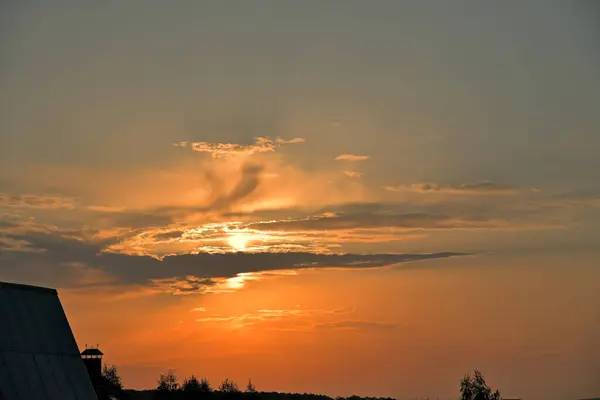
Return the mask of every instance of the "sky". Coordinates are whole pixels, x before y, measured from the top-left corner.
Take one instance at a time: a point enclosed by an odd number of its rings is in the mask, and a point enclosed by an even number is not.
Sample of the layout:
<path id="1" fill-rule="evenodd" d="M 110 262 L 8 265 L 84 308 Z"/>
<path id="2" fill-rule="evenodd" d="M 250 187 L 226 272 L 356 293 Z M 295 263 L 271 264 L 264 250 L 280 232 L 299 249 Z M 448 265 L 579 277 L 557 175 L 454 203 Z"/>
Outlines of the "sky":
<path id="1" fill-rule="evenodd" d="M 117 365 L 127 388 L 154 388 L 159 374 L 173 368 L 179 376 L 206 376 L 214 386 L 226 377 L 244 385 L 250 377 L 259 390 L 371 396 L 456 398 L 461 376 L 477 367 L 504 396 L 531 399 L 572 399 L 600 396 L 600 115 L 600 8 L 594 2 L 522 1 L 518 2 L 326 1 L 255 0 L 251 1 L 8 1 L 0 5 L 0 280 L 57 288 L 80 348 L 99 344 L 106 362 Z"/>

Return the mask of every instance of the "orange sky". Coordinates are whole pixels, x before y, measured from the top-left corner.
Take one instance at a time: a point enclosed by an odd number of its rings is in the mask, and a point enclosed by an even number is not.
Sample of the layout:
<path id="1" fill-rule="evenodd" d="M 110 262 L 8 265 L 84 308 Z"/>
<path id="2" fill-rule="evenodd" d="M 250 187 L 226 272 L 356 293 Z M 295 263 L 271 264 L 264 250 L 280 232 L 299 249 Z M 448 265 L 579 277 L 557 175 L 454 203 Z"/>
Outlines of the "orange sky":
<path id="1" fill-rule="evenodd" d="M 61 295 L 79 342 L 95 339 L 106 353 L 106 361 L 120 366 L 127 384 L 136 387 L 148 387 L 165 368 L 175 368 L 181 376 L 192 374 L 205 375 L 215 384 L 227 376 L 243 383 L 249 378 L 265 390 L 298 391 L 310 390 L 334 395 L 373 394 L 406 397 L 418 394 L 422 396 L 453 392 L 463 371 L 476 366 L 487 372 L 491 381 L 503 388 L 505 393 L 522 393 L 531 397 L 550 386 L 563 398 L 572 390 L 551 384 L 573 368 L 584 374 L 593 372 L 577 365 L 579 359 L 592 361 L 599 356 L 594 338 L 598 331 L 598 286 L 594 264 L 579 256 L 570 272 L 562 269 L 563 260 L 547 258 L 544 266 L 531 266 L 539 257 L 524 256 L 519 264 L 512 257 L 490 256 L 441 261 L 426 261 L 392 270 L 350 271 L 314 271 L 251 282 L 235 293 L 180 296 L 152 296 L 123 299 L 65 291 Z M 521 375 L 537 370 L 543 377 L 521 381 Z M 594 384 L 591 380 L 585 383 L 590 390 Z"/>
<path id="2" fill-rule="evenodd" d="M 151 388 L 160 373 L 172 367 L 181 378 L 192 373 L 207 377 L 215 386 L 226 376 L 243 385 L 250 377 L 259 389 L 347 395 L 454 398 L 462 375 L 477 367 L 503 395 L 542 400 L 599 396 L 600 274 L 598 270 L 600 222 L 599 127 L 595 106 L 599 101 L 597 28 L 585 6 L 530 1 L 523 4 L 463 5 L 351 1 L 316 4 L 268 1 L 166 5 L 132 2 L 87 6 L 66 0 L 57 5 L 0 5 L 0 224 L 0 280 L 57 287 L 80 346 L 99 343 L 107 362 L 117 364 L 127 387 Z"/>

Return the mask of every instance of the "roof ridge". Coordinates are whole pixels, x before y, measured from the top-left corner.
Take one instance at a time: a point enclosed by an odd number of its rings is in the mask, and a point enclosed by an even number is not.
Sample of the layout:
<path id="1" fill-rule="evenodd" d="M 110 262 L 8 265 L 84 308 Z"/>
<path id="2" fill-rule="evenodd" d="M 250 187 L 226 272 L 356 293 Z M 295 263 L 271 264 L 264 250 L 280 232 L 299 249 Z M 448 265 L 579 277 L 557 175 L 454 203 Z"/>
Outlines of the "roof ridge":
<path id="1" fill-rule="evenodd" d="M 29 285 L 17 283 L 13 283 L 5 282 L 0 281 L 0 289 L 6 289 L 27 290 L 32 291 L 49 293 L 58 294 L 56 289 L 38 286 Z"/>

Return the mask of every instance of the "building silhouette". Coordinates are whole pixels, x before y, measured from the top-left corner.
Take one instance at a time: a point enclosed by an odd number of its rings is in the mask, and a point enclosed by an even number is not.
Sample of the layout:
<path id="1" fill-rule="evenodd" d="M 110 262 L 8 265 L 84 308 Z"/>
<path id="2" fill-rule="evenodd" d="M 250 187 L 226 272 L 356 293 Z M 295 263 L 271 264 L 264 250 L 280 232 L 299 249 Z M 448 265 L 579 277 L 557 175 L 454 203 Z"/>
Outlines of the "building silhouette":
<path id="1" fill-rule="evenodd" d="M 97 396 L 81 356 L 67 318 L 61 304 L 56 290 L 33 286 L 0 282 L 0 399 L 7 400 L 61 399 L 68 400 L 96 400 Z"/>
<path id="2" fill-rule="evenodd" d="M 96 388 L 100 385 L 102 376 L 102 358 L 104 354 L 97 348 L 86 348 L 81 354 L 82 359 L 94 387 Z"/>

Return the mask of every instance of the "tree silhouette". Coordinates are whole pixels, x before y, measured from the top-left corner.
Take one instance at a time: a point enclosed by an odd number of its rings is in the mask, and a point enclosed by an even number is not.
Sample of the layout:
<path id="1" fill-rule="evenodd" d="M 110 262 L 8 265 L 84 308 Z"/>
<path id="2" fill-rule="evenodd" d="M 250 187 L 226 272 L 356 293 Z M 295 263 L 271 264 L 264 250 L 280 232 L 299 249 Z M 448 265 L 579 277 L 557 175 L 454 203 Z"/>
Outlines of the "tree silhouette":
<path id="1" fill-rule="evenodd" d="M 159 400 L 270 400 L 334 400 L 334 398 L 323 395 L 303 393 L 258 392 L 254 384 L 249 380 L 243 393 L 235 382 L 226 378 L 219 386 L 217 391 L 213 391 L 207 379 L 202 377 L 199 381 L 194 374 L 185 379 L 180 388 L 174 370 L 170 370 L 165 374 L 161 374 L 156 389 L 145 391 L 129 390 L 119 393 L 117 398 L 128 398 L 132 400 L 147 400 L 151 398 Z M 492 391 L 480 371 L 474 370 L 472 374 L 467 374 L 460 382 L 460 396 L 458 400 L 502 400 L 499 390 Z M 348 397 L 336 397 L 335 400 L 396 400 L 392 398 L 350 396 Z M 111 367 L 111 371 L 118 377 L 116 369 Z M 98 396 L 98 399 L 108 399 L 108 396 Z"/>
<path id="2" fill-rule="evenodd" d="M 105 364 L 102 371 L 102 377 L 107 385 L 108 386 L 114 389 L 119 389 L 119 390 L 123 389 L 122 380 L 118 373 L 117 367 L 115 365 L 111 365 Z"/>
<path id="3" fill-rule="evenodd" d="M 246 388 L 246 393 L 257 393 L 256 387 L 255 386 L 250 379 L 249 381 Z"/>
<path id="4" fill-rule="evenodd" d="M 168 370 L 166 374 L 161 374 L 159 378 L 158 383 L 157 391 L 164 392 L 173 392 L 178 390 L 179 386 L 178 381 L 177 383 L 177 378 L 173 370 Z"/>
<path id="5" fill-rule="evenodd" d="M 240 393 L 240 391 L 237 384 L 233 381 L 230 381 L 227 377 L 221 384 L 219 387 L 219 390 L 224 393 Z"/>
<path id="6" fill-rule="evenodd" d="M 200 381 L 200 392 L 204 393 L 208 393 L 212 392 L 212 388 L 207 378 L 202 378 Z"/>
<path id="7" fill-rule="evenodd" d="M 501 396 L 498 390 L 492 393 L 492 389 L 487 385 L 483 376 L 480 371 L 474 369 L 473 376 L 465 375 L 460 384 L 461 400 L 501 400 Z"/>
<path id="8" fill-rule="evenodd" d="M 201 384 L 199 380 L 193 375 L 192 375 L 188 378 L 184 378 L 182 389 L 184 392 L 191 393 L 197 393 L 201 392 Z"/>

